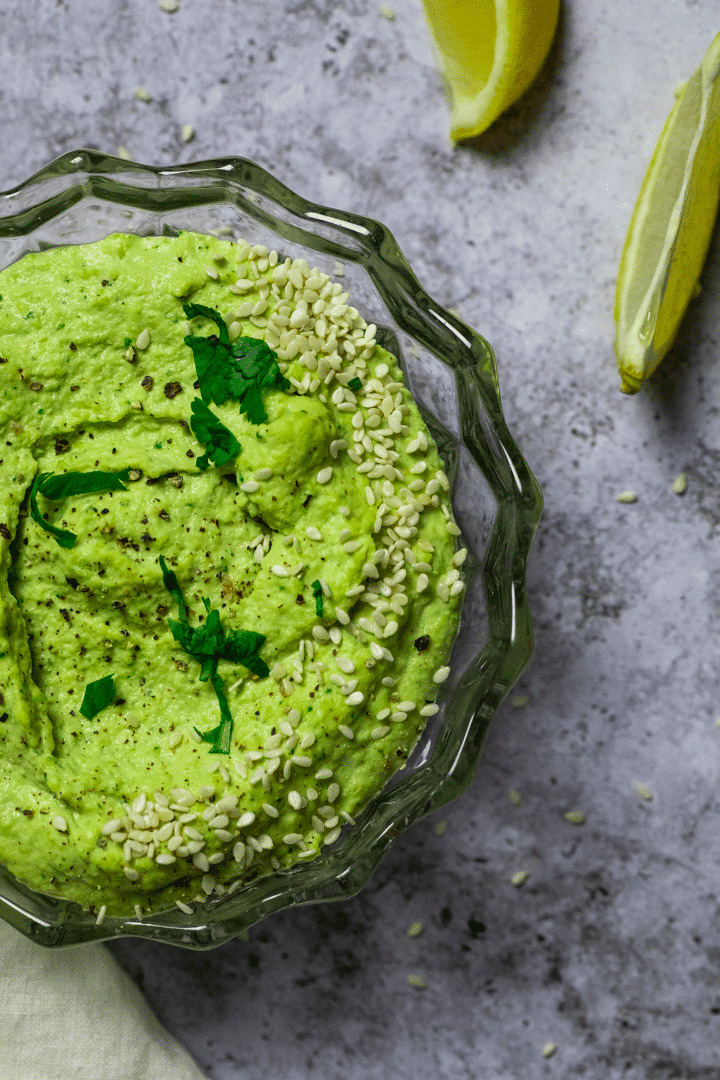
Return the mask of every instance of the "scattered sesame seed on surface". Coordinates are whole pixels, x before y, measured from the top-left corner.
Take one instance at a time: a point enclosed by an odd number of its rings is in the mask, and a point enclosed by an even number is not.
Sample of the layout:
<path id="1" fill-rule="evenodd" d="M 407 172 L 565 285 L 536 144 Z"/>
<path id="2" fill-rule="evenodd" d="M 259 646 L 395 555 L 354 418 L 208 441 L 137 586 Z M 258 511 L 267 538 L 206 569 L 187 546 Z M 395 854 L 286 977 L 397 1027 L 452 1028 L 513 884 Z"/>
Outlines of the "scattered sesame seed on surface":
<path id="1" fill-rule="evenodd" d="M 634 781 L 633 786 L 638 796 L 645 801 L 652 801 L 654 797 L 653 793 L 646 783 L 639 781 Z"/>
<path id="2" fill-rule="evenodd" d="M 685 495 L 687 488 L 687 479 L 685 473 L 680 473 L 675 479 L 672 484 L 672 491 L 678 495 Z"/>
<path id="3" fill-rule="evenodd" d="M 406 931 L 406 935 L 411 938 L 419 936 L 423 934 L 425 928 L 423 923 L 418 920 L 414 920 L 410 925 Z"/>
<path id="4" fill-rule="evenodd" d="M 616 495 L 616 502 L 623 504 L 631 504 L 637 502 L 638 496 L 633 490 L 628 489 L 620 492 Z"/>
<path id="5" fill-rule="evenodd" d="M 137 349 L 144 351 L 150 345 L 150 332 L 146 327 L 138 334 L 135 345 Z"/>
<path id="6" fill-rule="evenodd" d="M 189 123 L 184 125 L 181 129 L 181 138 L 183 142 L 188 143 L 194 139 L 196 133 L 195 128 Z"/>
<path id="7" fill-rule="evenodd" d="M 521 870 L 512 874 L 511 881 L 512 885 L 518 888 L 522 887 L 525 884 L 529 877 L 529 871 Z"/>
<path id="8" fill-rule="evenodd" d="M 521 793 L 516 790 L 512 789 L 508 793 L 508 797 L 510 802 L 512 806 L 517 806 L 521 805 L 522 799 Z"/>
<path id="9" fill-rule="evenodd" d="M 130 161 L 133 160 L 131 155 L 127 148 L 123 146 L 117 146 L 116 156 L 124 160 Z"/>
<path id="10" fill-rule="evenodd" d="M 542 1054 L 543 1058 L 549 1058 L 553 1056 L 557 1051 L 557 1047 L 555 1043 L 551 1042 L 544 1043 L 542 1050 Z"/>
<path id="11" fill-rule="evenodd" d="M 61 815 L 55 815 L 51 820 L 51 824 L 57 831 L 62 832 L 68 832 L 68 827 L 66 819 Z"/>
<path id="12" fill-rule="evenodd" d="M 407 984 L 416 989 L 427 989 L 427 984 L 423 976 L 417 973 L 411 973 L 407 975 Z"/>
<path id="13" fill-rule="evenodd" d="M 99 909 L 95 922 L 97 926 L 101 925 L 104 920 L 107 910 L 107 905 L 103 904 Z"/>
<path id="14" fill-rule="evenodd" d="M 565 820 L 571 824 L 578 826 L 580 826 L 584 824 L 586 820 L 586 816 L 584 812 L 579 810 L 572 810 L 567 812 L 563 815 Z"/>
<path id="15" fill-rule="evenodd" d="M 177 12 L 180 6 L 178 0 L 159 0 L 158 5 L 159 9 L 169 14 Z"/>
<path id="16" fill-rule="evenodd" d="M 147 103 L 151 103 L 152 98 L 145 86 L 137 86 L 133 92 L 134 99 L 140 102 Z"/>
<path id="17" fill-rule="evenodd" d="M 442 836 L 446 832 L 448 825 L 447 819 L 441 819 L 435 826 L 435 835 Z"/>
<path id="18" fill-rule="evenodd" d="M 511 705 L 515 708 L 522 708 L 526 706 L 529 702 L 529 696 L 525 695 L 515 695 L 511 700 Z"/>

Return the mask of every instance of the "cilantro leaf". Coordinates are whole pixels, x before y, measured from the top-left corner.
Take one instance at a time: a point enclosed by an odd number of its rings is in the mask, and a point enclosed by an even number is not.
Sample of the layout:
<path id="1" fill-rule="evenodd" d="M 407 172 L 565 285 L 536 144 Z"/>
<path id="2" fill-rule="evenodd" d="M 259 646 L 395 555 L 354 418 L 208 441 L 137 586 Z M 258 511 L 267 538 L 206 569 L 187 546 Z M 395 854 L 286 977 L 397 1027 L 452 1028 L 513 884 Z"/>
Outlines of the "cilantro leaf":
<path id="1" fill-rule="evenodd" d="M 222 655 L 224 659 L 241 664 L 246 667 L 253 673 L 262 678 L 267 677 L 269 673 L 268 664 L 257 654 L 266 640 L 265 636 L 255 632 L 241 629 L 235 629 L 227 632 Z"/>
<path id="2" fill-rule="evenodd" d="M 113 681 L 114 675 L 107 676 L 89 683 L 85 689 L 82 703 L 79 712 L 90 721 L 112 702 L 116 694 Z"/>
<path id="3" fill-rule="evenodd" d="M 315 600 L 316 610 L 316 614 L 319 618 L 323 616 L 323 601 L 324 597 L 322 587 L 319 580 L 315 580 L 311 584 L 313 596 Z"/>
<path id="4" fill-rule="evenodd" d="M 355 377 L 350 380 L 347 385 L 351 391 L 359 391 L 362 387 L 362 383 L 359 378 Z"/>
<path id="5" fill-rule="evenodd" d="M 94 493 L 105 490 L 127 490 L 121 481 L 129 479 L 129 468 L 118 472 L 109 472 L 95 471 L 86 473 L 80 472 L 72 472 L 56 475 L 49 473 L 41 473 L 36 476 L 30 491 L 30 515 L 43 529 L 54 536 L 59 546 L 69 549 L 73 547 L 77 538 L 75 533 L 58 528 L 46 521 L 38 508 L 37 495 L 41 494 L 50 501 L 59 501 L 74 495 Z"/>
<path id="6" fill-rule="evenodd" d="M 241 453 L 241 446 L 233 434 L 215 415 L 200 398 L 194 398 L 191 404 L 192 416 L 190 423 L 191 429 L 200 443 L 206 447 L 206 453 L 196 459 L 196 463 L 202 472 L 206 470 L 210 462 L 218 468 L 234 460 Z"/>
<path id="7" fill-rule="evenodd" d="M 221 716 L 221 721 L 219 725 L 207 732 L 203 733 L 196 728 L 194 729 L 203 741 L 211 744 L 210 753 L 220 753 L 229 754 L 233 727 L 233 719 L 224 690 L 224 680 L 215 672 L 212 677 L 212 684 L 218 700 Z"/>
<path id="8" fill-rule="evenodd" d="M 171 595 L 178 605 L 179 615 L 182 626 L 188 626 L 187 610 L 183 594 L 174 571 L 168 568 L 163 556 L 160 554 L 159 561 L 163 576 L 163 582 L 164 586 Z"/>
<path id="9" fill-rule="evenodd" d="M 188 654 L 201 665 L 199 679 L 204 682 L 210 680 L 218 700 L 222 723 L 204 734 L 195 729 L 203 741 L 211 743 L 211 753 L 229 753 L 233 720 L 224 690 L 224 682 L 217 670 L 218 663 L 222 659 L 241 664 L 259 677 L 267 677 L 270 669 L 258 654 L 266 639 L 264 635 L 251 631 L 236 629 L 226 632 L 221 623 L 219 611 L 211 608 L 210 599 L 202 598 L 207 614 L 205 623 L 193 628 L 189 623 L 186 603 L 175 573 L 167 567 L 164 558 L 160 555 L 159 560 L 163 576 L 163 584 L 178 605 L 178 620 L 168 619 L 168 624 L 175 639 Z"/>
<path id="10" fill-rule="evenodd" d="M 225 344 L 229 344 L 229 335 L 227 326 L 225 322 L 218 312 L 206 306 L 194 303 L 183 305 L 183 309 L 188 319 L 192 319 L 196 317 L 204 317 L 215 322 L 219 329 L 219 338 L 221 343 Z"/>
<path id="11" fill-rule="evenodd" d="M 57 475 L 45 474 L 47 478 L 41 484 L 38 489 L 41 494 L 51 501 L 58 501 L 76 495 L 94 493 L 106 490 L 127 490 L 123 481 L 129 478 L 129 468 L 118 472 L 105 472 L 101 471 L 85 472 L 69 472 Z"/>
<path id="12" fill-rule="evenodd" d="M 36 476 L 30 491 L 30 515 L 44 530 L 54 536 L 59 546 L 68 549 L 73 547 L 77 538 L 75 534 L 70 531 L 61 529 L 47 522 L 40 512 L 37 502 L 37 495 L 40 485 L 52 474 L 42 473 Z"/>
<path id="13" fill-rule="evenodd" d="M 220 334 L 206 337 L 188 335 L 183 339 L 193 352 L 201 396 L 204 402 L 223 404 L 229 399 L 239 401 L 241 413 L 245 413 L 252 424 L 260 424 L 268 421 L 261 391 L 271 389 L 290 390 L 290 383 L 281 373 L 277 363 L 277 355 L 263 340 L 250 337 L 240 337 L 231 343 L 226 323 L 216 311 L 198 304 L 186 304 L 183 309 L 188 318 L 200 316 L 210 319 L 219 327 Z"/>

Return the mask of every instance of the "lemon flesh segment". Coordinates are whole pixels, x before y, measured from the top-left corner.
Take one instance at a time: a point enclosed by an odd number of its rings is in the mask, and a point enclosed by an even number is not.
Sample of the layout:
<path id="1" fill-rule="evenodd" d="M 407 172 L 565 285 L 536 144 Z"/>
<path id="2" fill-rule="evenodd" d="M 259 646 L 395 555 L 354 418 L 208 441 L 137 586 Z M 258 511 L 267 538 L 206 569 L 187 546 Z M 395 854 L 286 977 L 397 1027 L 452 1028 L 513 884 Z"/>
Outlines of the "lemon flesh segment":
<path id="1" fill-rule="evenodd" d="M 714 227 L 720 196 L 720 37 L 718 33 L 702 63 L 680 91 L 661 132 L 635 206 L 621 258 L 615 296 L 615 350 L 624 393 L 635 393 L 656 368 L 672 345 L 685 310 L 696 289 Z"/>
<path id="2" fill-rule="evenodd" d="M 542 67 L 552 43 L 558 19 L 560 0 L 423 0 L 427 22 L 433 37 L 438 64 L 449 95 L 451 111 L 451 141 L 456 142 L 482 133 L 530 86 Z"/>

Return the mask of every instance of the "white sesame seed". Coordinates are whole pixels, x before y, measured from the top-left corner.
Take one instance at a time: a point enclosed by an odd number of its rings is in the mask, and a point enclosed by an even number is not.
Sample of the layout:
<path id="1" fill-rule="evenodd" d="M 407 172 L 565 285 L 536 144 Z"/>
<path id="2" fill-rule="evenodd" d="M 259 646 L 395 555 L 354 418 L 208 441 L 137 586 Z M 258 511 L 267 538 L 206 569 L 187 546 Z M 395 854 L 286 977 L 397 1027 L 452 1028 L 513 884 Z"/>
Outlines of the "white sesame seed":
<path id="1" fill-rule="evenodd" d="M 51 824 L 57 831 L 62 832 L 68 832 L 68 827 L 66 819 L 61 815 L 55 815 L 51 820 Z"/>
<path id="2" fill-rule="evenodd" d="M 338 725 L 338 729 L 343 736 L 350 740 L 354 739 L 354 731 L 349 726 L 342 724 Z"/>
<path id="3" fill-rule="evenodd" d="M 319 471 L 317 475 L 317 482 L 322 485 L 327 484 L 331 479 L 333 474 L 333 470 L 332 466 L 327 466 Z"/>
<path id="4" fill-rule="evenodd" d="M 271 567 L 272 573 L 279 577 L 286 577 L 290 576 L 290 572 L 286 567 L 276 564 Z"/>
<path id="5" fill-rule="evenodd" d="M 435 715 L 439 712 L 439 706 L 433 703 L 423 706 L 420 710 L 420 715 L 424 717 L 431 717 Z"/>
<path id="6" fill-rule="evenodd" d="M 449 676 L 451 670 L 449 666 L 442 666 L 436 670 L 433 676 L 433 681 L 437 684 L 443 683 Z"/>

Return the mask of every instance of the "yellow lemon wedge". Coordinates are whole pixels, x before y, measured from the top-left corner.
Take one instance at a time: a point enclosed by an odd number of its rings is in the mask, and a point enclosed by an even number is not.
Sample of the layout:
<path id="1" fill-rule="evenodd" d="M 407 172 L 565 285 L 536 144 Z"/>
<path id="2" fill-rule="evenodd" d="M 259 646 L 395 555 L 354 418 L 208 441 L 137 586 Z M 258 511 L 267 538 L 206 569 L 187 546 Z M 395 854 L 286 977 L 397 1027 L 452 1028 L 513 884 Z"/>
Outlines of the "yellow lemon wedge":
<path id="1" fill-rule="evenodd" d="M 559 15 L 559 0 L 423 0 L 427 22 L 434 39 L 438 63 L 448 91 L 451 110 L 451 141 L 456 142 L 482 133 L 528 88 L 540 71 L 552 43 Z"/>
<path id="2" fill-rule="evenodd" d="M 716 35 L 700 66 L 678 93 L 653 154 L 634 209 L 620 263 L 615 296 L 615 351 L 622 381 L 620 389 L 629 394 L 636 393 L 670 349 L 687 306 L 696 289 L 712 235 L 720 197 L 720 34 Z"/>

